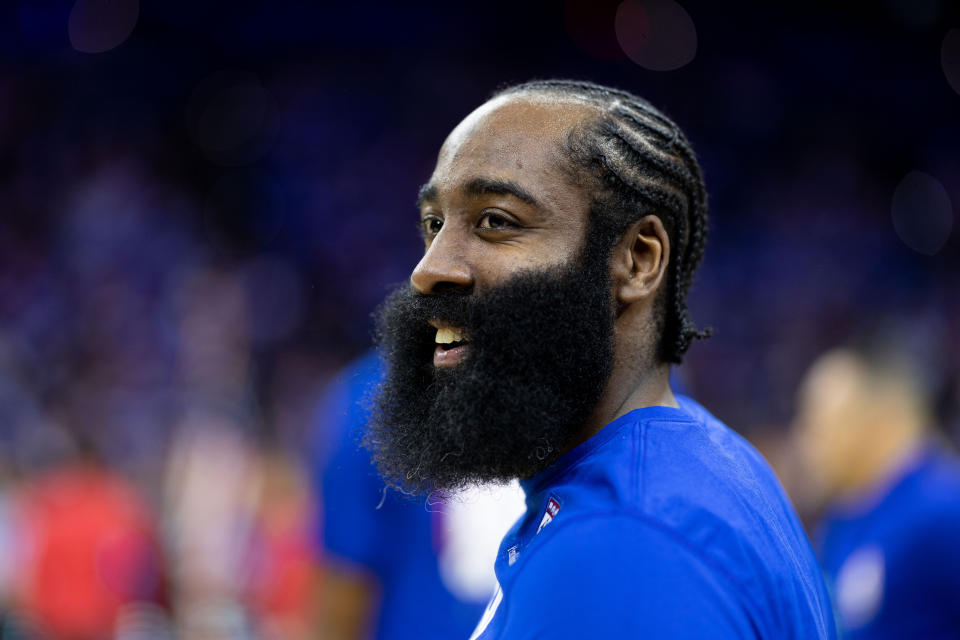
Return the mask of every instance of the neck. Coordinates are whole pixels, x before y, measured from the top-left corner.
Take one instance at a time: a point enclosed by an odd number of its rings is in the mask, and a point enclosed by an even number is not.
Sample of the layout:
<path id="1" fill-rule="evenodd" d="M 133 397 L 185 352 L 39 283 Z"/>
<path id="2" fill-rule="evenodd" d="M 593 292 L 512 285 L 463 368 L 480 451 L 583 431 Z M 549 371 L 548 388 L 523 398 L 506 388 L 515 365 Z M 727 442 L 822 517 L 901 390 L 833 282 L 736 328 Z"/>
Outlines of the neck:
<path id="1" fill-rule="evenodd" d="M 612 421 L 636 409 L 654 406 L 680 407 L 669 384 L 670 366 L 664 363 L 658 365 L 639 376 L 634 371 L 615 370 L 607 384 L 606 389 L 597 406 L 571 446 L 572 448 L 591 438 Z"/>

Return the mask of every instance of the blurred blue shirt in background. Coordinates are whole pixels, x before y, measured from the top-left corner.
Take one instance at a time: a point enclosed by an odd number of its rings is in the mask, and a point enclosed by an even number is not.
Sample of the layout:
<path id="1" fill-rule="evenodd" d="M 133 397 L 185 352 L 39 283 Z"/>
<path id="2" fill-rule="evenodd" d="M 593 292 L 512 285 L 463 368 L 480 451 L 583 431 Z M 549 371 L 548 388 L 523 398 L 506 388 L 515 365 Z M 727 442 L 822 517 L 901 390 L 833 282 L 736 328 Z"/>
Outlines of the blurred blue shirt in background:
<path id="1" fill-rule="evenodd" d="M 333 444 L 328 461 L 320 460 L 315 464 L 317 489 L 323 500 L 321 530 L 318 534 L 324 553 L 338 564 L 367 572 L 377 580 L 381 597 L 375 616 L 373 637 L 382 640 L 467 638 L 477 623 L 493 588 L 472 594 L 470 589 L 456 589 L 457 585 L 444 570 L 444 552 L 451 544 L 446 518 L 451 513 L 441 505 L 429 505 L 386 489 L 371 462 L 370 453 L 359 446 L 367 415 L 364 399 L 382 376 L 379 358 L 371 351 L 345 370 L 324 396 L 319 413 L 320 436 Z M 318 457 L 325 458 L 320 445 Z"/>
<path id="2" fill-rule="evenodd" d="M 930 640 L 960 637 L 960 463 L 934 445 L 928 445 L 879 488 L 855 501 L 835 504 L 823 520 L 819 536 L 822 561 L 836 604 L 836 612 L 843 637 L 850 640 L 873 640 L 911 638 Z"/>

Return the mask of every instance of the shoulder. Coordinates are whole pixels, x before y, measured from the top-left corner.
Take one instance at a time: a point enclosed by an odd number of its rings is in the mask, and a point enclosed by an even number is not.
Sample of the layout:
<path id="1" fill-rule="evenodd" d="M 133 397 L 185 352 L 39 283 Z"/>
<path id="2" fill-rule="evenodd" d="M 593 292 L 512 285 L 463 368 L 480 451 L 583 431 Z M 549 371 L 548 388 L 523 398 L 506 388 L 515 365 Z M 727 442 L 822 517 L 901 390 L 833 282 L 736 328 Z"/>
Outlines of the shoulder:
<path id="1" fill-rule="evenodd" d="M 580 578 L 602 580 L 621 591 L 630 591 L 642 587 L 634 571 L 640 566 L 652 569 L 658 566 L 668 566 L 671 570 L 670 575 L 657 576 L 645 573 L 645 584 L 656 582 L 657 578 L 673 580 L 709 572 L 727 590 L 737 588 L 731 576 L 726 575 L 724 568 L 709 557 L 676 530 L 638 511 L 621 509 L 614 511 L 574 514 L 568 519 L 558 519 L 542 531 L 530 546 L 524 564 L 518 574 L 529 580 L 536 580 L 543 575 L 538 570 L 547 565 L 553 566 L 552 573 L 575 573 Z M 631 576 L 622 582 L 610 578 L 622 575 Z"/>
<path id="2" fill-rule="evenodd" d="M 611 439 L 604 448 L 619 450 L 598 457 L 590 466 L 617 467 L 604 471 L 618 487 L 617 499 L 588 503 L 583 499 L 548 525 L 557 527 L 545 537 L 539 561 L 531 552 L 531 564 L 556 563 L 569 556 L 587 565 L 587 578 L 601 582 L 602 570 L 618 575 L 633 566 L 634 580 L 625 582 L 658 603 L 664 592 L 702 590 L 698 601 L 737 610 L 761 628 L 825 627 L 830 608 L 821 576 L 803 528 L 771 468 L 752 446 L 694 402 L 681 397 L 681 411 L 639 415 L 627 438 Z M 570 484 L 576 486 L 586 474 L 571 478 Z M 649 574 L 649 566 L 661 569 L 661 574 Z M 712 592 L 724 600 L 707 597 Z"/>
<path id="3" fill-rule="evenodd" d="M 640 474 L 637 507 L 650 516 L 684 530 L 692 518 L 698 528 L 706 522 L 730 526 L 741 534 L 764 530 L 764 525 L 778 529 L 799 527 L 793 508 L 769 464 L 752 445 L 693 401 L 681 397 L 683 410 L 691 418 L 687 421 L 649 421 L 643 425 L 638 469 Z"/>
<path id="4" fill-rule="evenodd" d="M 772 471 L 757 450 L 746 440 L 692 400 L 679 397 L 686 420 L 648 420 L 643 426 L 643 469 L 645 477 L 652 481 L 664 479 L 672 486 L 676 486 L 676 471 L 674 465 L 682 465 L 682 469 L 696 474 L 696 477 L 685 477 L 687 484 L 679 485 L 684 488 L 706 489 L 703 481 L 707 478 L 716 481 L 717 486 L 746 486 L 759 489 L 780 488 Z"/>
<path id="5" fill-rule="evenodd" d="M 795 512 L 772 469 L 752 445 L 691 400 L 680 398 L 686 420 L 657 419 L 644 421 L 637 433 L 636 497 L 629 506 L 693 543 L 695 547 L 705 549 L 724 566 L 749 566 L 750 571 L 760 571 L 786 555 L 798 555 L 807 566 L 813 563 L 812 552 Z"/>
<path id="6" fill-rule="evenodd" d="M 621 511 L 578 515 L 553 523 L 542 532 L 542 538 L 531 544 L 517 569 L 515 580 L 507 587 L 505 606 L 507 629 L 524 630 L 520 637 L 558 636 L 563 637 L 619 637 L 625 634 L 649 634 L 658 637 L 752 637 L 754 624 L 737 591 L 738 587 L 717 565 L 668 528 L 637 513 Z"/>
<path id="7" fill-rule="evenodd" d="M 689 543 L 719 566 L 729 567 L 749 580 L 778 569 L 812 571 L 815 564 L 809 544 L 796 515 L 770 466 L 750 444 L 690 399 L 680 397 L 681 409 L 659 408 L 628 414 L 614 430 L 600 436 L 604 439 L 553 487 L 565 510 L 556 524 L 581 514 L 605 511 L 636 515 L 649 527 L 654 525 Z"/>

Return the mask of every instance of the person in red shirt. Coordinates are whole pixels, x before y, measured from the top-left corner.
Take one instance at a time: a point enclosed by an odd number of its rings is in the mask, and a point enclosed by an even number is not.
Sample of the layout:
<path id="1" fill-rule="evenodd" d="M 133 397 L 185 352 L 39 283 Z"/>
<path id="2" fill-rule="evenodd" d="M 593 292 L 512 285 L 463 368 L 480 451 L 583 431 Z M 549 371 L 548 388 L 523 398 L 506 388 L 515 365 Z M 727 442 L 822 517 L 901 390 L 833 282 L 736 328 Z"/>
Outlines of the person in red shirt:
<path id="1" fill-rule="evenodd" d="M 156 608 L 164 604 L 163 572 L 155 525 L 146 502 L 131 483 L 101 464 L 87 458 L 55 468 L 23 486 L 19 501 L 27 549 L 23 561 L 20 589 L 20 604 L 43 637 L 53 640 L 99 640 L 114 636 L 124 614 L 133 614 L 138 607 Z"/>

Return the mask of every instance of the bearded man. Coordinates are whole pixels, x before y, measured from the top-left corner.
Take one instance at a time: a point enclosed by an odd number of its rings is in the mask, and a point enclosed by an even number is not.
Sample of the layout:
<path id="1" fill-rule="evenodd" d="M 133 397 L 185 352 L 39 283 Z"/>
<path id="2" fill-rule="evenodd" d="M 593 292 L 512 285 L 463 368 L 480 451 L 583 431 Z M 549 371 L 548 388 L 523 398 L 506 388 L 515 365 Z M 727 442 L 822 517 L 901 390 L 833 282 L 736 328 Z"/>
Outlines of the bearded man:
<path id="1" fill-rule="evenodd" d="M 366 440 L 385 482 L 409 494 L 452 493 L 469 485 L 521 479 L 528 509 L 503 540 L 495 567 L 500 586 L 473 638 L 835 638 L 830 605 L 808 541 L 773 472 L 753 448 L 692 400 L 672 393 L 670 363 L 679 363 L 693 339 L 705 336 L 691 322 L 684 300 L 705 245 L 707 222 L 706 190 L 695 155 L 678 125 L 645 101 L 629 93 L 584 82 L 535 81 L 504 90 L 472 113 L 446 138 L 430 181 L 419 191 L 420 222 L 426 249 L 407 286 L 391 295 L 379 315 L 379 340 L 387 369 Z"/>

